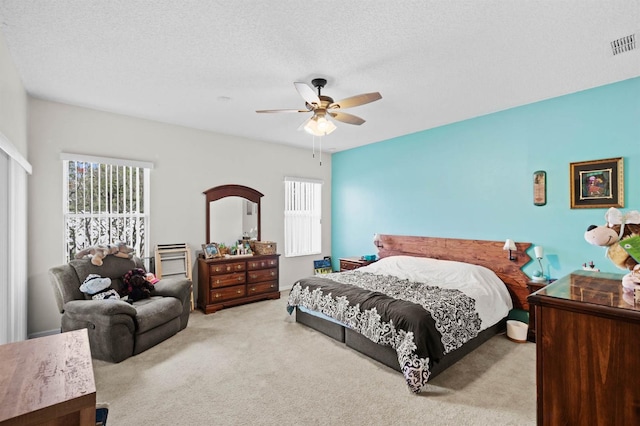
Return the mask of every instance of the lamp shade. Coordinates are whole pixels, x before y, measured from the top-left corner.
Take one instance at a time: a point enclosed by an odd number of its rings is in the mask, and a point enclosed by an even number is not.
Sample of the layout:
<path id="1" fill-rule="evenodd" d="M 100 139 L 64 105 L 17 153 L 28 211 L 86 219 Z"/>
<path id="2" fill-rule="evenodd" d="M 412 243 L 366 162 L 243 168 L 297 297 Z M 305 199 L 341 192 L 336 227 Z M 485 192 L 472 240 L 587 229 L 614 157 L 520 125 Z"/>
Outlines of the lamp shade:
<path id="1" fill-rule="evenodd" d="M 305 131 L 315 136 L 322 136 L 327 135 L 333 132 L 337 128 L 334 124 L 326 118 L 325 114 L 320 113 L 316 113 L 316 115 L 309 120 L 304 127 Z"/>
<path id="2" fill-rule="evenodd" d="M 373 242 L 376 247 L 380 247 L 380 238 L 379 234 L 375 233 L 373 238 Z"/>
<path id="3" fill-rule="evenodd" d="M 539 259 L 543 258 L 544 256 L 544 250 L 542 246 L 537 246 L 535 247 L 534 248 L 534 253 L 536 258 Z"/>
<path id="4" fill-rule="evenodd" d="M 517 248 L 513 240 L 511 239 L 506 239 L 505 244 L 503 248 L 503 250 L 510 250 L 514 251 L 518 249 Z"/>

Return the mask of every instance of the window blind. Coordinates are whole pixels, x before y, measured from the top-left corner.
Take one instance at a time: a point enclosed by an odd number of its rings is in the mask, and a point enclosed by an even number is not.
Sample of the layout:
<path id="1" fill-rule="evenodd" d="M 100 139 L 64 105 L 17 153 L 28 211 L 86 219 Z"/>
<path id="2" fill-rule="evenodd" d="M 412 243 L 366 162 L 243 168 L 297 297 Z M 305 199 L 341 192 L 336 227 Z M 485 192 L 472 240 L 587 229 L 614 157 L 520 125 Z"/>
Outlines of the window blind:
<path id="1" fill-rule="evenodd" d="M 285 204 L 284 208 L 285 224 L 285 257 L 290 257 L 317 254 L 321 253 L 321 199 L 322 181 L 300 178 L 294 178 L 286 177 L 285 182 Z"/>

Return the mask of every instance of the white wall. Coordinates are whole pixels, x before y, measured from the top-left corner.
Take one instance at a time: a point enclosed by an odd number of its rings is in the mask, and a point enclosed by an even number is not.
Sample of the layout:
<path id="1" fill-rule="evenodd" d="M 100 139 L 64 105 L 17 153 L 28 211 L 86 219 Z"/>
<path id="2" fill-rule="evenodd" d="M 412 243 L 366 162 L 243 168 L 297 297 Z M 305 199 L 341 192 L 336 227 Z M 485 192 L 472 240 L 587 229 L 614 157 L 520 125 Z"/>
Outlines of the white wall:
<path id="1" fill-rule="evenodd" d="M 295 148 L 213 133 L 30 98 L 29 103 L 29 148 L 33 174 L 29 183 L 30 205 L 29 228 L 29 256 L 31 260 L 29 275 L 29 334 L 60 328 L 60 319 L 47 276 L 47 270 L 63 261 L 62 179 L 61 152 L 88 154 L 154 162 L 154 168 L 151 173 L 151 226 L 150 245 L 187 242 L 195 252 L 205 241 L 205 203 L 203 191 L 222 184 L 237 184 L 249 186 L 263 193 L 262 204 L 262 240 L 277 241 L 279 252 L 283 252 L 284 218 L 284 176 L 296 176 L 323 179 L 323 255 L 280 259 L 280 289 L 287 289 L 299 278 L 313 273 L 312 260 L 330 254 L 331 220 L 331 160 L 327 154 L 321 167 L 312 157 L 311 149 Z M 198 278 L 194 255 L 194 282 Z"/>
<path id="2" fill-rule="evenodd" d="M 14 65 L 3 36 L 0 31 L 0 130 L 10 141 L 23 157 L 27 158 L 27 96 L 20 78 Z"/>
<path id="3" fill-rule="evenodd" d="M 0 343 L 23 340 L 27 333 L 27 263 L 28 263 L 26 242 L 27 234 L 27 183 L 29 166 L 27 156 L 27 96 L 2 34 L 0 32 L 0 154 L 2 165 L 0 169 L 0 247 Z"/>

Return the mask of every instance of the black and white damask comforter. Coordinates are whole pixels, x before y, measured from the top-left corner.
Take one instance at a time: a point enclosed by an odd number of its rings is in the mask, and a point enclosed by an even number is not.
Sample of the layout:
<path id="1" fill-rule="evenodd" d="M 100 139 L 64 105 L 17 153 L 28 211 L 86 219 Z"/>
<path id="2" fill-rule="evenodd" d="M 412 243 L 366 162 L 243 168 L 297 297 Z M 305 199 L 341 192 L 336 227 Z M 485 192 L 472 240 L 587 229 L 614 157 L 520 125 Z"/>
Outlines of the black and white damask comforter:
<path id="1" fill-rule="evenodd" d="M 507 315 L 512 306 L 509 294 L 501 280 L 491 271 L 482 267 L 462 263 L 404 256 L 395 256 L 380 260 L 366 267 L 351 271 L 306 278 L 295 283 L 289 295 L 288 306 L 289 314 L 296 305 L 321 313 L 340 322 L 376 343 L 393 347 L 397 351 L 399 364 L 410 390 L 417 393 L 424 389 L 430 375 L 430 367 L 445 355 L 477 336 L 479 332 L 493 325 Z"/>

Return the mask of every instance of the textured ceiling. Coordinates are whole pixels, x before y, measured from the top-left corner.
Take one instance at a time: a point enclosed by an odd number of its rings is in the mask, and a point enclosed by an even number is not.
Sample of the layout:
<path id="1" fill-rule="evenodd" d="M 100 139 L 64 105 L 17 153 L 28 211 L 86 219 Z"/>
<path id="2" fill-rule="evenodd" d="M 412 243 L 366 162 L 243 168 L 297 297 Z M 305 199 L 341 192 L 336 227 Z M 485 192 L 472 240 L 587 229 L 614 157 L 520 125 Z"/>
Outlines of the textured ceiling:
<path id="1" fill-rule="evenodd" d="M 302 147 L 310 146 L 313 138 L 297 128 L 311 113 L 277 114 L 255 114 L 256 109 L 304 108 L 304 103 L 292 83 L 322 76 L 329 81 L 323 92 L 336 100 L 366 92 L 380 91 L 382 100 L 345 111 L 368 120 L 361 127 L 337 122 L 338 129 L 322 141 L 324 150 L 338 151 L 634 77 L 640 76 L 640 49 L 613 56 L 610 41 L 640 31 L 640 4 L 639 0 L 512 1 L 380 1 L 376 0 L 324 1 L 100 0 L 0 0 L 0 27 L 27 92 L 36 97 L 232 135 Z"/>

